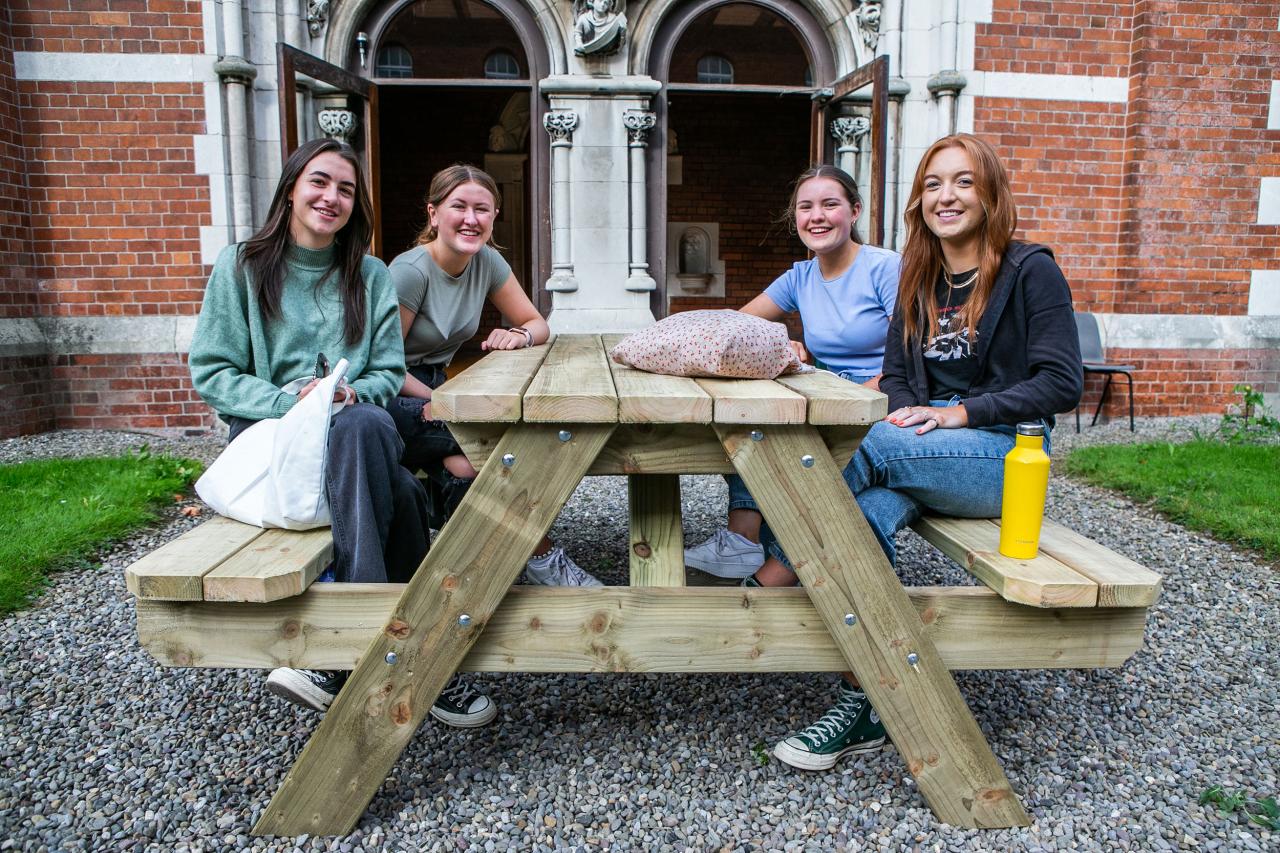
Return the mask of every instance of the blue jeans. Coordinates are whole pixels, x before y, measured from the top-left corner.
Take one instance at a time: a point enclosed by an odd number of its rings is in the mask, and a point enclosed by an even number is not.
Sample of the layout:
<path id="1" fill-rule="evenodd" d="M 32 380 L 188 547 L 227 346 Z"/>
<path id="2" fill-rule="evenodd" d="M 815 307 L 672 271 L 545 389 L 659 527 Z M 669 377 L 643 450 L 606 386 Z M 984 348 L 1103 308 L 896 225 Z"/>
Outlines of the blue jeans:
<path id="1" fill-rule="evenodd" d="M 1015 428 L 1007 425 L 980 428 L 934 429 L 923 435 L 915 434 L 916 426 L 902 428 L 883 420 L 873 425 L 842 474 L 891 565 L 896 562 L 895 534 L 928 511 L 955 517 L 984 518 L 1001 516 L 1004 457 L 1013 447 Z M 790 564 L 767 523 L 760 532 L 765 551 L 790 569 Z M 948 401 L 931 401 L 934 406 L 956 405 L 958 398 Z M 1047 430 L 1044 441 L 1046 453 L 1051 449 Z"/>
<path id="2" fill-rule="evenodd" d="M 444 466 L 443 461 L 446 457 L 464 454 L 445 424 L 438 420 L 422 421 L 422 411 L 426 401 L 420 398 L 396 396 L 386 405 L 405 448 L 400 463 L 412 472 L 424 471 L 427 475 L 430 526 L 441 529 L 460 503 L 473 481 L 452 475 Z M 432 389 L 439 387 L 446 379 L 444 368 L 434 365 L 420 365 L 409 368 L 410 374 Z"/>
<path id="3" fill-rule="evenodd" d="M 729 493 L 729 510 L 744 509 L 759 511 L 758 506 L 741 478 L 737 474 L 725 475 Z M 850 370 L 835 373 L 838 377 L 857 384 L 863 384 L 878 375 L 878 373 L 857 373 Z"/>

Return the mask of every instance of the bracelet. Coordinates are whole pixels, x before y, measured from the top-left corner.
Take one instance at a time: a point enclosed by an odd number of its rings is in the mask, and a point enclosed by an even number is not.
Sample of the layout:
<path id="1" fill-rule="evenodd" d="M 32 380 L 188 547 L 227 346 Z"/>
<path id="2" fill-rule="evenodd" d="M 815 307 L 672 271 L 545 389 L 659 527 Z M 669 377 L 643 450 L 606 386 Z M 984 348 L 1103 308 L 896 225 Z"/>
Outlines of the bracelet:
<path id="1" fill-rule="evenodd" d="M 525 347 L 528 348 L 534 345 L 532 333 L 527 329 L 521 326 L 518 326 L 509 328 L 509 331 L 522 333 L 526 339 Z"/>

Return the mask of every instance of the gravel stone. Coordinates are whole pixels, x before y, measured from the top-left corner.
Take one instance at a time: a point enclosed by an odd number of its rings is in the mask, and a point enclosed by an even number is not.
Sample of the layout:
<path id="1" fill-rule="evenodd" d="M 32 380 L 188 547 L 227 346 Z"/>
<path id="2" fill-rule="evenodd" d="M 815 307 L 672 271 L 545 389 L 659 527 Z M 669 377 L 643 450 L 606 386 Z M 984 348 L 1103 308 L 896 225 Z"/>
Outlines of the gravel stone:
<path id="1" fill-rule="evenodd" d="M 543 850 L 1142 850 L 1275 850 L 1280 836 L 1196 803 L 1201 792 L 1214 783 L 1260 796 L 1276 793 L 1280 751 L 1280 585 L 1274 565 L 1168 522 L 1123 498 L 1054 476 L 1047 514 L 1164 575 L 1162 599 L 1150 610 L 1145 647 L 1119 670 L 959 672 L 956 681 L 1034 822 L 1018 830 L 967 830 L 940 824 L 930 813 L 892 746 L 816 775 L 795 771 L 771 759 L 761 767 L 755 754 L 821 714 L 835 697 L 831 674 L 696 675 L 504 674 L 476 678 L 502 708 L 495 724 L 475 732 L 425 722 L 349 838 L 254 838 L 249 831 L 320 719 L 267 695 L 260 671 L 159 668 L 137 645 L 133 606 L 122 579 L 124 566 L 197 523 L 170 507 L 164 522 L 94 556 L 94 568 L 58 573 L 32 608 L 0 620 L 0 850 L 272 851 Z M 622 477 L 584 481 L 552 529 L 553 536 L 580 564 L 609 583 L 625 583 L 627 501 Z M 221 437 L 171 438 L 128 432 L 74 431 L 0 441 L 0 461 L 124 452 L 142 446 L 210 461 L 223 446 Z M 1054 432 L 1055 457 L 1080 444 L 1187 439 L 1214 419 L 1144 419 L 1133 436 L 1120 421 L 1075 434 L 1069 421 Z M 720 477 L 682 477 L 686 541 L 698 542 L 723 521 L 726 492 Z M 974 583 L 966 573 L 910 532 L 901 534 L 899 575 L 910 585 Z"/>

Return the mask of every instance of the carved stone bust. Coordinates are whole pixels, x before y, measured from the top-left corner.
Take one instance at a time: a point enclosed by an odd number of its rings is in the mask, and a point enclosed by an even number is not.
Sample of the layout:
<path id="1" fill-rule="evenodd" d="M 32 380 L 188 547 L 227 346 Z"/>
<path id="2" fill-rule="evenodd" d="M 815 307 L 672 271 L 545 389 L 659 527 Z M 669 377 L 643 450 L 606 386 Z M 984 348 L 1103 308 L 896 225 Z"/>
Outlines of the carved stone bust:
<path id="1" fill-rule="evenodd" d="M 879 38 L 882 10 L 882 0 L 855 0 L 857 5 L 856 18 L 864 45 L 873 52 Z"/>
<path id="2" fill-rule="evenodd" d="M 608 54 L 617 51 L 622 45 L 625 38 L 627 21 L 618 6 L 623 0 L 574 0 L 575 25 L 574 30 L 574 50 L 577 55 Z"/>

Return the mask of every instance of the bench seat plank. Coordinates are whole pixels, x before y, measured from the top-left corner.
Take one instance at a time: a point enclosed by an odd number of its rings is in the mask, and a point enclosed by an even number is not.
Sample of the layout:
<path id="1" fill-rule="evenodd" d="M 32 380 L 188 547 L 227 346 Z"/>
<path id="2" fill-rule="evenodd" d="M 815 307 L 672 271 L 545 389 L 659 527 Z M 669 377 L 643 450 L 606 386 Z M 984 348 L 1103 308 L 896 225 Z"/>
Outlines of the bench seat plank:
<path id="1" fill-rule="evenodd" d="M 807 420 L 811 425 L 838 425 L 869 424 L 883 419 L 887 413 L 887 396 L 881 393 L 843 379 L 827 371 L 816 371 L 811 373 L 781 376 L 776 379 L 777 383 L 804 396 L 808 402 Z"/>
<path id="2" fill-rule="evenodd" d="M 1098 607 L 1148 607 L 1158 599 L 1162 581 L 1160 575 L 1069 528 L 1045 518 L 1042 528 L 1040 543 L 1041 552 L 1052 556 L 1098 584 Z"/>
<path id="3" fill-rule="evenodd" d="M 326 527 L 307 531 L 296 531 L 273 529 L 262 531 L 258 537 L 203 577 L 204 600 L 231 602 L 268 602 L 301 594 L 316 578 L 332 559 L 332 531 Z"/>
<path id="4" fill-rule="evenodd" d="M 446 421 L 500 423 L 514 423 L 521 419 L 523 394 L 551 348 L 548 344 L 515 350 L 492 352 L 440 386 L 432 393 L 432 417 Z"/>
<path id="5" fill-rule="evenodd" d="M 617 363 L 610 358 L 609 363 L 618 397 L 618 419 L 620 423 L 711 423 L 714 406 L 711 397 L 690 378 L 651 373 Z M 607 355 L 626 335 L 615 334 L 603 336 L 602 341 Z"/>
<path id="6" fill-rule="evenodd" d="M 998 552 L 999 528 L 991 519 L 962 519 L 927 515 L 912 525 L 916 532 L 1008 601 L 1041 608 L 1076 607 L 1095 607 L 1098 602 L 1098 583 L 1044 552 L 1030 560 L 1019 560 L 1003 556 Z"/>
<path id="7" fill-rule="evenodd" d="M 178 600 L 203 600 L 203 577 L 220 564 L 263 534 L 263 529 L 222 517 L 214 517 L 139 559 L 125 569 L 127 589 L 139 599 Z"/>

